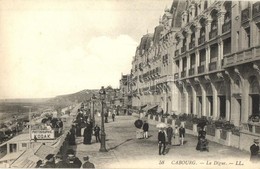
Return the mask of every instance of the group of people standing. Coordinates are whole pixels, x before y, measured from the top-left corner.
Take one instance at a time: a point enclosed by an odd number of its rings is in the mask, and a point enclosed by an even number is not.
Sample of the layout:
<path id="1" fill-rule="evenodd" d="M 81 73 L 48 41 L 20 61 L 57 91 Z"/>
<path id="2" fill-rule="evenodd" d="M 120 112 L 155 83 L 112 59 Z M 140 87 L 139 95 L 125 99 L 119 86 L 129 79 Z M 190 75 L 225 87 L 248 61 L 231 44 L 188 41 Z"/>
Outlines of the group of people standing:
<path id="1" fill-rule="evenodd" d="M 83 110 L 78 109 L 78 113 L 76 117 L 76 120 L 74 121 L 75 125 L 72 125 L 72 127 L 70 130 L 68 138 L 69 138 L 69 144 L 72 145 L 76 145 L 76 137 L 80 137 L 82 136 L 84 137 L 83 142 L 83 144 L 91 144 L 91 143 L 93 132 L 96 138 L 96 142 L 100 142 L 100 127 L 97 125 L 94 126 L 94 122 L 93 119 L 89 118 L 89 117 L 86 112 L 81 111 Z"/>
<path id="2" fill-rule="evenodd" d="M 169 124 L 165 131 L 165 129 L 159 129 L 158 136 L 159 156 L 160 155 L 165 155 L 166 153 L 166 142 L 169 145 L 179 145 L 179 146 L 184 144 L 185 132 L 185 128 L 182 126 L 180 126 L 180 128 L 176 125 L 174 130 Z M 173 143 L 172 141 L 173 139 Z"/>
<path id="3" fill-rule="evenodd" d="M 81 160 L 77 157 L 75 155 L 75 151 L 71 149 L 69 149 L 66 154 L 66 158 L 64 159 L 58 156 L 56 156 L 53 154 L 48 154 L 45 158 L 45 160 L 40 160 L 37 162 L 37 166 L 34 168 L 95 168 L 95 165 L 89 161 L 89 157 L 87 156 L 83 157 L 83 160 L 86 161 L 82 164 Z"/>

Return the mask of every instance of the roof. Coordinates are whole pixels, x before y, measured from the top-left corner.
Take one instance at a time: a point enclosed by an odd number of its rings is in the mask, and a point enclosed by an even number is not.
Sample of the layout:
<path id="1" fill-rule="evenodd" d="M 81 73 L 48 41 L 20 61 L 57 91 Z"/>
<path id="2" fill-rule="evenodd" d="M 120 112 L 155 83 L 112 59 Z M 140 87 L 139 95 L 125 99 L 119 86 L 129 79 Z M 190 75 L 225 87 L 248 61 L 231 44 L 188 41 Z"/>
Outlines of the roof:
<path id="1" fill-rule="evenodd" d="M 174 0 L 171 7 L 171 13 L 173 13 L 172 27 L 181 27 L 182 17 L 182 12 L 186 9 L 187 3 L 186 5 L 186 1 L 180 0 Z"/>
<path id="2" fill-rule="evenodd" d="M 26 150 L 23 154 L 16 159 L 11 165 L 12 167 L 23 168 L 33 168 L 35 167 L 38 160 L 42 160 L 41 158 L 35 155 L 34 156 L 34 152 L 38 150 L 40 146 L 35 146 L 34 148 Z"/>
<path id="3" fill-rule="evenodd" d="M 1 144 L 0 147 L 6 144 L 7 143 L 15 143 L 23 141 L 28 141 L 28 143 L 30 139 L 29 138 L 29 133 L 25 133 L 18 135 L 7 141 Z"/>
<path id="4" fill-rule="evenodd" d="M 54 147 L 48 146 L 49 145 L 44 145 L 42 144 L 39 148 L 34 154 L 42 159 L 46 159 L 44 158 L 49 154 L 53 154 L 54 152 Z"/>
<path id="5" fill-rule="evenodd" d="M 154 44 L 158 44 L 161 36 L 161 32 L 163 31 L 163 25 L 161 24 L 157 26 L 156 25 L 154 32 L 153 40 Z"/>
<path id="6" fill-rule="evenodd" d="M 23 152 L 24 154 L 24 151 L 18 151 L 20 152 L 11 153 L 7 154 L 3 157 L 0 159 L 0 163 L 1 162 L 9 160 L 14 160 L 18 158 Z"/>
<path id="7" fill-rule="evenodd" d="M 143 50 L 148 50 L 152 41 L 153 37 L 153 34 L 150 33 L 145 35 L 141 38 L 140 47 L 140 52 Z"/>

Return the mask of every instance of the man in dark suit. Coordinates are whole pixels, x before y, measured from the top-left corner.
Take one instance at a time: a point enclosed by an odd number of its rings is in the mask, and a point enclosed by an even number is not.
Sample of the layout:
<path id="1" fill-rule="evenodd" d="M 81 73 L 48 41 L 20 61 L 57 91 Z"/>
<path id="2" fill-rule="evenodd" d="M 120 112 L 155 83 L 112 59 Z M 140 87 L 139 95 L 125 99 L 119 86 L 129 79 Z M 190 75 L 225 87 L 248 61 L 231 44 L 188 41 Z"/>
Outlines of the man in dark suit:
<path id="1" fill-rule="evenodd" d="M 181 141 L 181 145 L 185 144 L 184 143 L 185 131 L 185 129 L 182 125 L 179 129 L 179 136 Z"/>
<path id="2" fill-rule="evenodd" d="M 251 154 L 250 159 L 251 162 L 255 163 L 260 161 L 259 158 L 260 160 L 258 153 L 259 155 L 259 139 L 254 139 L 254 143 L 255 144 L 251 145 L 250 150 Z"/>
<path id="3" fill-rule="evenodd" d="M 148 139 L 148 135 L 149 125 L 144 119 L 143 129 L 144 133 L 144 138 Z"/>
<path id="4" fill-rule="evenodd" d="M 163 130 L 160 130 L 158 133 L 158 139 L 159 151 L 159 155 L 163 154 L 164 156 L 165 154 L 165 150 L 166 146 L 165 141 L 165 134 Z M 163 149 L 161 152 L 162 147 Z"/>

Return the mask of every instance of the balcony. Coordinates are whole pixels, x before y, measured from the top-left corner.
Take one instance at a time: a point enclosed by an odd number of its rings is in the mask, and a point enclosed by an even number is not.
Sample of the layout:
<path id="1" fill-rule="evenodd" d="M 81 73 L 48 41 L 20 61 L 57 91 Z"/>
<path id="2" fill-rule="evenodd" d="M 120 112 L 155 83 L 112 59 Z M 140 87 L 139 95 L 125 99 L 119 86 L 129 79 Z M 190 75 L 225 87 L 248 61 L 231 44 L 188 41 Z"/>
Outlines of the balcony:
<path id="1" fill-rule="evenodd" d="M 228 22 L 223 24 L 222 27 L 222 33 L 225 33 L 230 31 L 231 29 L 231 21 Z"/>
<path id="2" fill-rule="evenodd" d="M 212 30 L 211 30 L 209 34 L 209 39 L 211 39 L 215 38 L 218 34 L 218 30 L 216 29 Z"/>
<path id="3" fill-rule="evenodd" d="M 175 57 L 178 57 L 179 55 L 179 50 L 176 50 L 175 53 Z"/>
<path id="4" fill-rule="evenodd" d="M 253 11 L 252 12 L 253 18 L 260 16 L 260 2 L 257 2 L 253 4 Z"/>
<path id="5" fill-rule="evenodd" d="M 179 78 L 179 73 L 175 73 L 174 76 L 174 80 L 180 79 Z"/>
<path id="6" fill-rule="evenodd" d="M 260 54 L 259 56 L 260 50 L 260 46 L 256 46 L 258 47 L 253 47 L 246 50 L 241 51 L 233 54 L 227 55 L 224 56 L 224 62 L 223 66 L 226 67 L 227 67 L 231 66 L 245 63 L 250 62 L 257 60 L 260 60 Z"/>
<path id="7" fill-rule="evenodd" d="M 209 63 L 209 71 L 213 71 L 217 69 L 217 62 L 213 62 Z"/>
<path id="8" fill-rule="evenodd" d="M 198 74 L 204 73 L 205 71 L 205 66 L 203 65 L 199 66 L 198 67 Z"/>
<path id="9" fill-rule="evenodd" d="M 186 45 L 182 47 L 181 48 L 181 53 L 187 52 L 186 51 Z"/>
<path id="10" fill-rule="evenodd" d="M 242 10 L 241 15 L 241 23 L 245 23 L 245 22 L 249 21 L 250 16 L 250 12 L 249 8 L 245 8 L 247 9 Z"/>
<path id="11" fill-rule="evenodd" d="M 186 70 L 185 70 L 181 72 L 181 76 L 182 78 L 186 77 Z"/>
<path id="12" fill-rule="evenodd" d="M 199 36 L 198 43 L 200 45 L 202 44 L 205 43 L 205 36 L 201 36 L 200 38 Z"/>
<path id="13" fill-rule="evenodd" d="M 189 45 L 189 49 L 193 49 L 195 46 L 195 42 L 193 41 L 194 42 L 190 42 Z"/>
<path id="14" fill-rule="evenodd" d="M 193 76 L 195 72 L 195 70 L 196 69 L 192 68 L 190 69 L 189 70 L 189 76 Z"/>

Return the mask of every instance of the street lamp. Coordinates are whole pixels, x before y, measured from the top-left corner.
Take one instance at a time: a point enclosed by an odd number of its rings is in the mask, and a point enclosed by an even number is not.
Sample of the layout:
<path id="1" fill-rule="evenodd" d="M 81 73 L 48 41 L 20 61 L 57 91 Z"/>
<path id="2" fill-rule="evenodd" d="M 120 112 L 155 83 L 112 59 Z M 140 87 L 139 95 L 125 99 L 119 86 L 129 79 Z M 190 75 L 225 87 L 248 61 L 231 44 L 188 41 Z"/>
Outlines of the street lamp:
<path id="1" fill-rule="evenodd" d="M 105 139 L 106 133 L 105 135 L 104 120 L 104 113 L 103 108 L 104 110 L 104 104 L 103 106 L 104 102 L 106 93 L 104 87 L 103 85 L 99 91 L 100 98 L 101 102 L 101 143 L 100 150 L 98 151 L 103 152 L 107 152 L 105 142 L 106 141 Z"/>
<path id="2" fill-rule="evenodd" d="M 97 99 L 96 98 L 94 93 L 91 98 L 92 103 L 93 105 L 92 110 L 92 114 L 93 126 L 95 126 L 95 119 L 94 108 L 95 102 L 93 102 Z"/>

